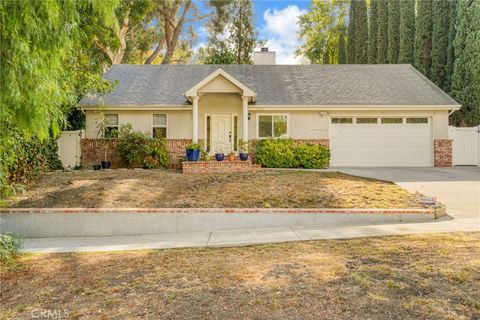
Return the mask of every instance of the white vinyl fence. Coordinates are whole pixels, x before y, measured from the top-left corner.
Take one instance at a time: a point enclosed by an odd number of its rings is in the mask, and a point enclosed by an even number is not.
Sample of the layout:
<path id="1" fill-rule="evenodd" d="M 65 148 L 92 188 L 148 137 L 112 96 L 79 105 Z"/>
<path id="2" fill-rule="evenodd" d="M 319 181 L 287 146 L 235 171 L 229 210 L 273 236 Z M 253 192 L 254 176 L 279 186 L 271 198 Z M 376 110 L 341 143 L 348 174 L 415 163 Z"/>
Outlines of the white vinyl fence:
<path id="1" fill-rule="evenodd" d="M 62 131 L 61 135 L 57 140 L 58 150 L 58 154 L 64 168 L 73 168 L 81 163 L 81 140 L 84 135 L 84 130 L 77 130 L 75 131 Z"/>
<path id="2" fill-rule="evenodd" d="M 472 127 L 463 127 L 465 128 L 449 126 L 449 138 L 453 140 L 452 149 L 453 165 L 480 165 L 480 126 Z"/>

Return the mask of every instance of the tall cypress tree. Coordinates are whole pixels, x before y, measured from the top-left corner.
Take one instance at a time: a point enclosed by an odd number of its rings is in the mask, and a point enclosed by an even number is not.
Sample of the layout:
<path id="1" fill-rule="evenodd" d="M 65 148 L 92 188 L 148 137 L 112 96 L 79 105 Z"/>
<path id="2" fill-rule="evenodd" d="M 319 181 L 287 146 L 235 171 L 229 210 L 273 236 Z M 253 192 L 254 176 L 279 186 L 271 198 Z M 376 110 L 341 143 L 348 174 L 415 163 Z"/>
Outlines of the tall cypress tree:
<path id="1" fill-rule="evenodd" d="M 377 40 L 377 63 L 382 64 L 388 63 L 387 62 L 388 38 L 388 1 L 379 1 L 377 5 L 378 17 Z"/>
<path id="2" fill-rule="evenodd" d="M 357 5 L 355 0 L 351 0 L 350 2 L 349 13 L 348 36 L 347 47 L 347 63 L 352 64 L 356 63 L 355 62 L 355 32 L 356 24 L 355 26 L 356 18 L 356 9 Z"/>
<path id="3" fill-rule="evenodd" d="M 447 77 L 444 91 L 448 93 L 450 92 L 452 79 L 454 62 L 455 58 L 454 49 L 454 42 L 456 34 L 456 25 L 455 27 L 458 2 L 458 0 L 450 0 L 450 15 L 449 38 L 448 43 L 447 62 L 446 71 Z"/>
<path id="4" fill-rule="evenodd" d="M 339 34 L 338 49 L 338 64 L 345 64 L 347 61 L 346 49 L 345 38 L 345 33 L 343 29 L 342 29 Z"/>
<path id="5" fill-rule="evenodd" d="M 356 0 L 356 10 L 355 33 L 355 63 L 360 64 L 364 64 L 368 63 L 368 20 L 366 0 Z"/>
<path id="6" fill-rule="evenodd" d="M 426 76 L 430 78 L 431 63 L 432 29 L 432 0 L 417 0 L 417 9 L 416 30 L 415 39 L 414 60 L 414 64 L 417 69 Z"/>
<path id="7" fill-rule="evenodd" d="M 432 5 L 432 57 L 431 76 L 431 80 L 439 86 L 442 90 L 446 90 L 447 80 L 448 44 L 449 38 L 450 16 L 450 4 L 448 0 L 435 0 Z"/>
<path id="8" fill-rule="evenodd" d="M 399 47 L 399 39 L 400 17 L 400 10 L 399 8 L 400 4 L 399 0 L 389 0 L 388 9 L 388 42 L 387 59 L 389 63 L 394 64 L 398 63 Z"/>
<path id="9" fill-rule="evenodd" d="M 474 126 L 480 124 L 480 43 L 480 2 L 476 0 L 463 0 L 458 3 L 456 23 L 457 31 L 454 43 L 455 60 L 454 65 L 454 71 L 452 81 L 452 96 L 462 105 L 461 109 L 453 114 L 453 122 L 458 125 L 465 126 Z"/>
<path id="10" fill-rule="evenodd" d="M 414 49 L 415 27 L 415 0 L 401 0 L 400 3 L 400 37 L 399 52 L 398 63 L 402 63 L 413 64 L 414 58 Z"/>
<path id="11" fill-rule="evenodd" d="M 377 39 L 378 17 L 378 11 L 377 7 L 378 3 L 378 0 L 371 0 L 370 4 L 369 27 L 369 34 L 368 57 L 368 63 L 373 64 L 377 63 Z"/>

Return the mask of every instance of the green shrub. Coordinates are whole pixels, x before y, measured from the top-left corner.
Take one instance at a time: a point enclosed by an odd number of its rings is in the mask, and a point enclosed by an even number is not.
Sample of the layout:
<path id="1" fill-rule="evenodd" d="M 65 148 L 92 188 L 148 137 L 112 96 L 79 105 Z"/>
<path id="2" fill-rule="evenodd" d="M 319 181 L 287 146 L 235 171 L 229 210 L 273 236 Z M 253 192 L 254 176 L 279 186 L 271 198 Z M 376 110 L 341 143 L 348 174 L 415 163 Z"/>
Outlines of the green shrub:
<path id="1" fill-rule="evenodd" d="M 294 153 L 296 145 L 292 139 L 266 139 L 264 140 L 260 140 L 256 142 L 254 147 L 255 153 L 255 157 L 256 161 L 264 167 L 271 168 L 294 168 L 298 166 L 296 158 Z"/>
<path id="2" fill-rule="evenodd" d="M 158 168 L 167 168 L 170 163 L 170 158 L 167 141 L 163 138 L 154 138 L 149 140 L 145 149 L 146 155 L 144 161 L 144 167 L 149 169 Z"/>
<path id="3" fill-rule="evenodd" d="M 14 265 L 18 254 L 21 247 L 21 243 L 19 239 L 18 239 L 11 234 L 0 234 L 0 265 L 8 267 Z"/>
<path id="4" fill-rule="evenodd" d="M 186 145 L 185 148 L 189 150 L 202 150 L 202 145 L 198 143 L 190 143 Z"/>
<path id="5" fill-rule="evenodd" d="M 329 149 L 322 145 L 318 145 L 301 143 L 297 144 L 291 139 L 268 139 L 257 141 L 254 146 L 255 156 L 256 162 L 267 168 L 299 168 L 318 169 L 327 167 L 329 163 L 330 155 Z"/>
<path id="6" fill-rule="evenodd" d="M 131 124 L 125 124 L 119 127 L 119 139 L 117 149 L 121 158 L 123 162 L 127 167 L 132 168 L 136 165 L 139 165 L 143 163 L 146 152 L 147 143 L 150 138 L 142 132 L 137 131 L 133 131 Z"/>
<path id="7" fill-rule="evenodd" d="M 300 167 L 310 169 L 318 169 L 327 167 L 329 165 L 330 153 L 328 148 L 322 145 L 307 144 L 301 143 L 296 147 L 295 152 L 295 156 L 297 160 L 297 165 Z"/>
<path id="8" fill-rule="evenodd" d="M 30 180 L 35 178 L 40 172 L 58 169 L 62 169 L 62 165 L 57 154 L 57 145 L 55 140 L 51 138 L 41 141 L 37 138 L 25 139 L 24 135 L 14 126 L 9 123 L 0 123 L 4 126 L 0 131 L 0 206 L 3 199 L 8 197 L 14 195 L 19 188 Z"/>

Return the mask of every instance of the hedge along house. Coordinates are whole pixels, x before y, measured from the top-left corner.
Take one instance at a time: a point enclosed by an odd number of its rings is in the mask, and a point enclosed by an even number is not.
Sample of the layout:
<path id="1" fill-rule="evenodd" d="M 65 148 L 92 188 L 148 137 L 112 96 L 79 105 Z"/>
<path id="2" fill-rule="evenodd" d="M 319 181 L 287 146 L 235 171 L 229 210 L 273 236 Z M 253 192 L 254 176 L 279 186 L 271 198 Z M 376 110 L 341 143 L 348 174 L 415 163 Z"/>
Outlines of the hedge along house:
<path id="1" fill-rule="evenodd" d="M 135 130 L 165 137 L 169 142 L 173 155 L 184 154 L 184 145 L 190 141 L 203 143 L 211 153 L 237 151 L 239 139 L 252 141 L 258 139 L 287 137 L 298 140 L 329 145 L 331 152 L 331 166 L 451 166 L 451 142 L 448 138 L 448 115 L 461 106 L 410 65 L 267 65 L 113 65 L 104 77 L 118 82 L 114 90 L 102 97 L 81 99 L 80 105 L 86 114 L 86 140 L 82 143 L 84 155 L 96 154 L 96 144 L 92 142 L 97 136 L 99 116 L 105 111 L 112 132 L 121 124 L 130 123 Z M 90 164 L 85 158 L 84 165 Z"/>

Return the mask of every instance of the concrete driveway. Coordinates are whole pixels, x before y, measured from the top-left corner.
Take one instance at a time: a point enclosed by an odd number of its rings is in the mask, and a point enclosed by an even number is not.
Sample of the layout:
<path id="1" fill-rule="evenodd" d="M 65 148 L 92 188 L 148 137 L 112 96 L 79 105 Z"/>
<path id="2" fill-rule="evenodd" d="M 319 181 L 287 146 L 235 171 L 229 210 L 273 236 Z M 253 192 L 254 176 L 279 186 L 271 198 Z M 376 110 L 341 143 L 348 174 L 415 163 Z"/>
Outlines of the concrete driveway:
<path id="1" fill-rule="evenodd" d="M 480 213 L 480 168 L 476 167 L 456 167 L 452 168 L 343 168 L 338 170 L 341 172 L 359 176 L 392 181 L 409 191 L 413 193 L 417 191 L 428 196 L 436 197 L 438 201 L 446 205 L 448 215 L 455 219 L 474 218 L 479 219 Z"/>

